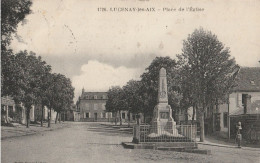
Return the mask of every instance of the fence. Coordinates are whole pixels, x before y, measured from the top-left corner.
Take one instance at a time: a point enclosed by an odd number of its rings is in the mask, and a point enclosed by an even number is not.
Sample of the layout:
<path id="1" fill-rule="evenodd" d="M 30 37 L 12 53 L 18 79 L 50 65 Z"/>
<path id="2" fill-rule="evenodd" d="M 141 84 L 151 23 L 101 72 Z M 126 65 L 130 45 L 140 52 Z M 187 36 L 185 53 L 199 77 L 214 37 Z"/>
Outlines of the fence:
<path id="1" fill-rule="evenodd" d="M 187 125 L 161 126 L 141 125 L 137 125 L 133 127 L 133 130 L 134 140 L 137 140 L 138 143 L 153 142 L 192 142 L 196 143 L 196 138 L 197 132 L 196 134 L 197 128 L 196 130 L 196 125 Z"/>

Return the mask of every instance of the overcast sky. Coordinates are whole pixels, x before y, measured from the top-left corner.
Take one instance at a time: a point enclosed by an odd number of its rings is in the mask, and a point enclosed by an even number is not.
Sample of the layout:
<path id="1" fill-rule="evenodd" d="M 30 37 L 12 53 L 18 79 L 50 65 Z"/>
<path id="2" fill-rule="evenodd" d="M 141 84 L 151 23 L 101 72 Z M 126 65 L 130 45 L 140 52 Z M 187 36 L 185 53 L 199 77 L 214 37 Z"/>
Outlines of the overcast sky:
<path id="1" fill-rule="evenodd" d="M 259 19 L 260 11 L 260 0 L 242 0 L 229 1 L 221 0 L 201 0 L 194 3 L 190 0 L 172 1 L 174 0 L 164 1 L 152 0 L 148 1 L 142 0 L 116 0 L 112 1 L 104 0 L 33 0 L 32 13 L 26 17 L 27 22 L 18 26 L 18 35 L 20 39 L 14 39 L 11 45 L 15 52 L 26 49 L 32 51 L 41 56 L 46 62 L 52 66 L 53 72 L 61 73 L 71 78 L 75 91 L 76 99 L 80 95 L 81 89 L 84 87 L 86 91 L 107 91 L 110 86 L 114 85 L 118 85 L 122 86 L 131 79 L 138 79 L 145 69 L 156 56 L 169 56 L 172 58 L 181 53 L 182 45 L 183 40 L 197 28 L 202 27 L 217 35 L 219 40 L 224 43 L 226 47 L 230 47 L 231 54 L 239 65 L 252 67 L 259 66 L 260 54 L 260 23 Z M 139 8 L 155 8 L 156 12 L 98 12 L 98 7 L 106 7 L 107 9 L 121 7 L 128 8 L 132 7 Z M 182 6 L 186 11 L 186 7 L 194 7 L 204 8 L 204 11 L 197 12 L 179 11 L 166 12 L 162 11 L 165 7 L 178 9 Z"/>

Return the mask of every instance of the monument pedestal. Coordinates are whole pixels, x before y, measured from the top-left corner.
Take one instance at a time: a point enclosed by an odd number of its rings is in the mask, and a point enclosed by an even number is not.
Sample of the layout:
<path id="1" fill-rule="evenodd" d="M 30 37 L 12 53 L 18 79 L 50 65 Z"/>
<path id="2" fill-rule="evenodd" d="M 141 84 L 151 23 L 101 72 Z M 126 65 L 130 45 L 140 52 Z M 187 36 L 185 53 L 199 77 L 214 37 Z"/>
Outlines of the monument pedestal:
<path id="1" fill-rule="evenodd" d="M 170 105 L 166 104 L 158 104 L 154 109 L 154 117 L 153 117 L 151 126 L 150 131 L 149 137 L 158 137 L 164 135 L 176 137 L 182 137 L 182 135 L 178 134 L 178 130 L 176 128 L 176 123 L 172 117 L 172 111 Z"/>

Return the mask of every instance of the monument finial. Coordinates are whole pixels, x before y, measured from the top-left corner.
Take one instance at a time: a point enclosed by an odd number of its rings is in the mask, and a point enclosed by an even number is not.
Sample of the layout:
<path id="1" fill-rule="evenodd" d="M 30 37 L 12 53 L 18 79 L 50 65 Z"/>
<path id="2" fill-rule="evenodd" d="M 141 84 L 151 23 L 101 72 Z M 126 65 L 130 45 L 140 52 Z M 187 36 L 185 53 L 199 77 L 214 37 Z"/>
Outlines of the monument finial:
<path id="1" fill-rule="evenodd" d="M 166 70 L 163 66 L 160 70 L 160 74 L 159 72 L 160 76 L 165 76 L 166 78 Z"/>

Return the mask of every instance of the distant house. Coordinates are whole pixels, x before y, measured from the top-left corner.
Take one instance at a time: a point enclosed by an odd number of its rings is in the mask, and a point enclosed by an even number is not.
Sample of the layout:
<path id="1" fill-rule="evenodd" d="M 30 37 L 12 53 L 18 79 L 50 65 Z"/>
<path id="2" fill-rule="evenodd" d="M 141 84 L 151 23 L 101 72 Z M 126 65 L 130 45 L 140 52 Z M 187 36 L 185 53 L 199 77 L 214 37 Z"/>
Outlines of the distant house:
<path id="1" fill-rule="evenodd" d="M 4 96 L 6 97 L 1 97 L 1 119 L 2 123 L 9 123 L 9 121 L 14 119 L 17 117 L 13 116 L 16 114 L 14 114 L 16 111 L 15 107 L 15 103 L 13 99 L 9 96 Z"/>
<path id="2" fill-rule="evenodd" d="M 242 67 L 239 72 L 236 79 L 237 85 L 233 90 L 231 94 L 228 96 L 229 102 L 228 104 L 224 104 L 216 106 L 214 106 L 212 110 L 210 109 L 206 112 L 205 121 L 205 126 L 210 133 L 214 133 L 218 134 L 223 137 L 235 137 L 236 125 L 239 119 L 242 123 L 242 131 L 246 132 L 249 127 L 258 127 L 254 123 L 259 124 L 260 113 L 259 109 L 260 93 L 260 67 Z M 241 119 L 236 117 L 244 117 Z"/>
<path id="3" fill-rule="evenodd" d="M 71 108 L 67 110 L 65 116 L 65 120 L 68 121 L 80 121 L 80 111 L 78 107 L 77 108 L 75 104 L 74 104 L 70 107 Z M 63 119 L 64 118 L 62 113 L 62 118 L 60 119 Z"/>
<path id="4" fill-rule="evenodd" d="M 257 138 L 257 136 L 248 136 L 249 130 L 252 130 L 254 134 L 257 133 L 259 138 L 260 124 L 260 77 L 260 67 L 242 67 L 239 71 L 236 78 L 236 83 L 237 85 L 233 88 L 232 93 L 227 96 L 229 103 L 222 104 L 218 105 L 213 105 L 207 108 L 204 114 L 205 134 L 212 134 L 227 138 L 234 138 L 236 131 L 236 123 L 241 120 L 242 126 L 242 131 L 243 137 L 253 137 Z M 193 111 L 192 113 L 192 107 L 186 111 L 180 110 L 177 114 L 177 123 L 187 124 L 191 123 Z M 194 117 L 195 123 L 200 124 L 196 119 L 196 113 Z"/>
<path id="5" fill-rule="evenodd" d="M 95 122 L 114 122 L 116 117 L 116 114 L 111 112 L 107 112 L 106 109 L 106 101 L 108 100 L 107 93 L 108 92 L 85 92 L 83 88 L 81 96 L 78 98 L 77 105 L 78 109 L 79 107 L 80 115 L 80 121 Z M 122 122 L 127 122 L 130 117 L 130 121 L 135 121 L 135 116 L 130 113 L 129 115 L 127 111 L 121 111 L 121 114 Z"/>
<path id="6" fill-rule="evenodd" d="M 26 124 L 26 120 L 27 114 L 26 116 L 26 111 L 25 107 L 21 104 L 15 104 L 15 102 L 12 97 L 8 96 L 3 96 L 5 97 L 1 97 L 1 119 L 4 123 L 15 122 L 19 123 Z M 33 106 L 30 112 L 30 120 L 33 121 L 35 120 L 34 113 L 34 106 Z"/>
<path id="7" fill-rule="evenodd" d="M 34 116 L 34 120 L 37 121 L 41 121 L 42 115 L 43 113 L 43 121 L 47 121 L 48 117 L 48 114 L 49 110 L 45 105 L 42 112 L 42 105 L 40 104 L 38 104 L 33 107 Z M 57 113 L 58 112 L 55 112 L 52 108 L 51 113 L 51 121 L 55 121 Z"/>
<path id="8" fill-rule="evenodd" d="M 15 104 L 15 103 L 12 97 L 8 96 L 4 96 L 6 97 L 1 97 L 1 119 L 2 123 L 17 122 L 17 123 L 26 124 L 26 119 L 27 115 L 26 114 L 26 110 L 23 104 Z M 38 105 L 33 105 L 30 111 L 30 121 L 40 121 L 42 117 L 42 109 L 41 105 L 36 104 Z M 47 121 L 48 111 L 47 107 L 44 107 L 43 112 L 43 120 Z M 52 121 L 54 121 L 56 116 L 56 112 L 52 109 L 51 118 Z"/>
<path id="9" fill-rule="evenodd" d="M 78 100 L 78 105 L 80 112 L 80 120 L 83 121 L 89 121 L 93 122 L 98 121 L 108 121 L 110 117 L 111 119 L 112 117 L 112 113 L 106 112 L 106 108 L 105 107 L 107 99 L 107 93 L 105 92 L 85 92 L 83 88 L 82 93 Z"/>

